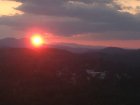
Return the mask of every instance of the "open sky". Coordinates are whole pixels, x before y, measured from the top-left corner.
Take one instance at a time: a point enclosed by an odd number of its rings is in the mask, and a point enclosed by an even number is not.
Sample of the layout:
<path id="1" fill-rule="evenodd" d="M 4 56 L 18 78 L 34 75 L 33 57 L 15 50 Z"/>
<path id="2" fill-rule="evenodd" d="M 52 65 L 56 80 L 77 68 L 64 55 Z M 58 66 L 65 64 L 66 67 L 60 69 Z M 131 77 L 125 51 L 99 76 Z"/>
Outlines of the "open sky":
<path id="1" fill-rule="evenodd" d="M 12 37 L 19 38 L 28 37 L 29 34 L 33 32 L 37 33 L 38 32 L 43 34 L 46 39 L 48 43 L 62 42 L 67 43 L 75 43 L 87 45 L 104 46 L 112 46 L 130 48 L 140 48 L 140 0 L 0 0 L 0 38 Z"/>

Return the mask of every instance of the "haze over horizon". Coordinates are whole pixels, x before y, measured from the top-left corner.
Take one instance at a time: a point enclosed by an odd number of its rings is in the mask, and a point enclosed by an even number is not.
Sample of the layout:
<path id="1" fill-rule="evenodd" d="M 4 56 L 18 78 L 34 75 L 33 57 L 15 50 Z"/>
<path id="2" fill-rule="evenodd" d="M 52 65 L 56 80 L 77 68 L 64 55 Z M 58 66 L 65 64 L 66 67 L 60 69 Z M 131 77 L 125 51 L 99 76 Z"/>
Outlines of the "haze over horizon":
<path id="1" fill-rule="evenodd" d="M 138 0 L 0 0 L 0 39 L 9 37 L 18 38 L 30 37 L 31 33 L 41 33 L 45 38 L 47 43 L 72 43 L 84 45 L 95 46 L 106 46 L 126 48 L 140 48 L 140 1 Z"/>

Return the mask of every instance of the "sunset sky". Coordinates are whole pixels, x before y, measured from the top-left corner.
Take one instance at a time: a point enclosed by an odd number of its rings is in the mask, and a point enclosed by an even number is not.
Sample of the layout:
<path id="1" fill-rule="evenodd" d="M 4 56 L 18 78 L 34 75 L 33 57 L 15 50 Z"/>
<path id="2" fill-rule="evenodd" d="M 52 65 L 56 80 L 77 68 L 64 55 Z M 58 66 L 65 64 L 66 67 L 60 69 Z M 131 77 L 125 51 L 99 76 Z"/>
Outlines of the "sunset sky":
<path id="1" fill-rule="evenodd" d="M 86 45 L 103 46 L 111 46 L 129 48 L 140 48 L 140 0 L 0 0 L 0 38 L 12 37 L 19 38 L 28 37 L 30 33 L 34 32 L 38 32 L 43 34 L 47 41 L 47 43 L 54 43 L 59 42 L 70 43 L 74 43 Z"/>

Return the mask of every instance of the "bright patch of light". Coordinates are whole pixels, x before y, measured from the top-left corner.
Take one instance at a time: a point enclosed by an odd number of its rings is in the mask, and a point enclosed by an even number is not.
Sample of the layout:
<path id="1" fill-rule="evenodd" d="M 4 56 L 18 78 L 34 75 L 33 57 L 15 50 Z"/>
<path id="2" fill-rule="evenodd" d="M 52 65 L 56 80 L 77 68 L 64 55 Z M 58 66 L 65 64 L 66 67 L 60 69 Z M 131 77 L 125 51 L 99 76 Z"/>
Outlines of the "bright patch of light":
<path id="1" fill-rule="evenodd" d="M 34 34 L 31 38 L 31 42 L 33 46 L 37 47 L 41 47 L 44 43 L 44 41 L 43 37 L 39 34 Z"/>
<path id="2" fill-rule="evenodd" d="M 22 14 L 24 13 L 18 10 L 15 9 L 21 5 L 23 4 L 21 3 L 16 1 L 10 0 L 0 0 L 0 16 L 12 16 L 18 14 Z"/>
<path id="3" fill-rule="evenodd" d="M 118 11 L 123 12 L 127 12 L 134 15 L 138 13 L 140 13 L 140 1 L 138 0 L 114 0 L 115 3 L 121 7 L 121 10 Z"/>

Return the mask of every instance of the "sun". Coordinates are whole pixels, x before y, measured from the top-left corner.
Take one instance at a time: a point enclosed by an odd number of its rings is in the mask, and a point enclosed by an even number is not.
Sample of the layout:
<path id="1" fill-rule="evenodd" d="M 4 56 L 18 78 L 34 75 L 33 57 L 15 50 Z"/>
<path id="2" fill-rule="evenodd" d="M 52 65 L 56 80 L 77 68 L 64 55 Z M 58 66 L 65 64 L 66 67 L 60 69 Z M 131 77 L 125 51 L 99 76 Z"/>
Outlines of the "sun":
<path id="1" fill-rule="evenodd" d="M 31 42 L 34 47 L 40 47 L 44 44 L 44 40 L 41 34 L 33 34 L 33 36 L 31 38 Z"/>

